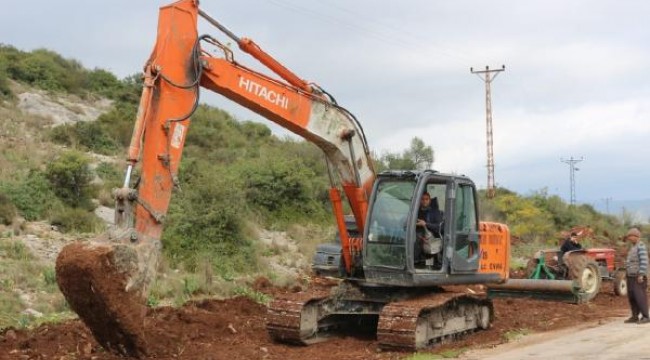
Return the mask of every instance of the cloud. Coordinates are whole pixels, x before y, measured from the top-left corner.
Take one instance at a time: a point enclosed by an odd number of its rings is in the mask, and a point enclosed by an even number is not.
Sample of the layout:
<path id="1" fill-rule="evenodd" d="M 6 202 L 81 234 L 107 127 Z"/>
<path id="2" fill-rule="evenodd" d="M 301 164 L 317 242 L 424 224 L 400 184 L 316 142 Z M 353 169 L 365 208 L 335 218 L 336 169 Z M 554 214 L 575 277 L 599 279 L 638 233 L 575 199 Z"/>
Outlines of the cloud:
<path id="1" fill-rule="evenodd" d="M 524 192 L 545 187 L 566 197 L 567 167 L 558 160 L 563 156 L 586 156 L 578 179 L 582 196 L 596 198 L 605 193 L 614 198 L 650 197 L 648 183 L 650 168 L 638 165 L 647 163 L 649 126 L 650 73 L 644 70 L 650 59 L 650 28 L 647 24 L 650 2 L 638 0 L 621 1 L 607 0 L 534 0 L 526 1 L 498 0 L 488 3 L 467 0 L 447 1 L 404 0 L 312 1 L 286 0 L 202 1 L 202 8 L 237 34 L 253 38 L 260 46 L 302 77 L 319 83 L 334 95 L 339 103 L 357 115 L 368 135 L 371 147 L 377 151 L 402 151 L 416 135 L 436 150 L 436 169 L 470 175 L 480 184 L 486 184 L 484 83 L 469 72 L 469 68 L 506 65 L 506 71 L 491 84 L 494 122 L 494 145 L 497 183 Z M 158 7 L 171 1 L 162 0 L 144 2 L 120 0 L 97 2 L 27 0 L 15 2 L 0 13 L 0 31 L 4 36 L 2 41 L 26 50 L 43 46 L 80 60 L 86 67 L 105 67 L 123 77 L 140 71 L 151 50 L 155 37 Z M 202 98 L 210 104 L 222 107 L 243 119 L 255 119 L 271 126 L 277 134 L 287 133 L 230 101 L 204 91 Z M 248 56 L 237 51 L 237 60 L 256 69 L 262 68 Z M 200 32 L 214 34 L 225 41 L 229 40 L 202 22 Z"/>

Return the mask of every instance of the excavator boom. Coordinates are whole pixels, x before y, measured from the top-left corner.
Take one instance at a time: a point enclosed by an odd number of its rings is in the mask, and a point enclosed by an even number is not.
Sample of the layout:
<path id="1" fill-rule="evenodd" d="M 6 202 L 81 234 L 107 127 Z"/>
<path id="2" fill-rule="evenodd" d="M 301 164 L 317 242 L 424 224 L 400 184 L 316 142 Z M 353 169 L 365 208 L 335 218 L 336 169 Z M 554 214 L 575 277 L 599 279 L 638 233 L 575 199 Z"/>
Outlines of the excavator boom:
<path id="1" fill-rule="evenodd" d="M 144 70 L 144 84 L 127 159 L 128 164 L 123 188 L 114 191 L 116 202 L 116 226 L 99 238 L 87 243 L 75 243 L 64 248 L 57 258 L 56 271 L 59 286 L 72 308 L 89 327 L 99 342 L 107 349 L 120 354 L 137 356 L 146 354 L 146 340 L 142 331 L 147 289 L 155 275 L 161 252 L 160 238 L 173 189 L 178 183 L 177 174 L 192 114 L 198 105 L 201 86 L 248 108 L 313 143 L 323 150 L 330 172 L 331 187 L 330 194 L 344 249 L 343 255 L 348 272 L 352 270 L 355 251 L 360 251 L 360 240 L 347 237 L 343 213 L 341 185 L 359 227 L 363 229 L 367 207 L 367 199 L 373 185 L 375 174 L 363 130 L 352 114 L 340 106 L 321 87 L 301 79 L 265 52 L 251 40 L 239 37 L 198 8 L 198 0 L 182 0 L 160 8 L 157 41 Z M 230 49 L 211 36 L 197 34 L 197 22 L 200 15 L 236 41 L 239 47 L 259 61 L 281 79 L 257 72 L 236 62 Z M 211 47 L 223 53 L 222 57 L 212 56 L 203 46 Z M 137 167 L 140 174 L 137 183 L 130 178 Z"/>

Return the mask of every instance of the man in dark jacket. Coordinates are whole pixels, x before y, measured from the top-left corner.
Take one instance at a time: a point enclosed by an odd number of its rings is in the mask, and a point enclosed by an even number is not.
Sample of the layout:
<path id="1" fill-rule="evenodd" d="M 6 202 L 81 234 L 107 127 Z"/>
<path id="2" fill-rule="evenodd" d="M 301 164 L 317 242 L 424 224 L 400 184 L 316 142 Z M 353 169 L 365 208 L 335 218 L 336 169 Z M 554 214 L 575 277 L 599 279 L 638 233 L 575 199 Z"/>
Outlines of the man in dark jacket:
<path id="1" fill-rule="evenodd" d="M 646 290 L 647 286 L 648 260 L 648 252 L 646 246 L 640 239 L 641 233 L 637 228 L 631 228 L 626 235 L 625 239 L 630 242 L 631 246 L 627 256 L 626 263 L 628 298 L 632 314 L 630 318 L 624 321 L 626 323 L 636 323 L 643 324 L 650 323 Z M 639 315 L 643 316 L 639 319 Z"/>
<path id="2" fill-rule="evenodd" d="M 416 225 L 419 227 L 425 227 L 436 237 L 441 237 L 442 231 L 443 213 L 438 209 L 437 197 L 433 202 L 430 195 L 428 192 L 424 192 L 421 198 L 420 207 L 418 213 L 418 219 Z"/>
<path id="3" fill-rule="evenodd" d="M 578 242 L 578 234 L 574 232 L 572 232 L 569 238 L 566 239 L 562 245 L 560 249 L 561 255 L 562 258 L 564 254 L 570 251 L 580 250 L 582 249 L 582 245 Z"/>
<path id="4" fill-rule="evenodd" d="M 418 211 L 418 218 L 416 224 L 416 234 L 417 238 L 415 244 L 414 254 L 416 263 L 422 263 L 425 259 L 424 253 L 428 251 L 424 249 L 428 248 L 431 250 L 432 237 L 441 238 L 443 234 L 443 213 L 439 209 L 437 201 L 437 198 L 432 200 L 430 194 L 428 192 L 424 192 L 421 198 L 420 207 Z M 431 234 L 427 237 L 425 229 Z M 437 245 L 441 245 L 440 241 Z M 433 255 L 430 251 L 429 255 Z M 428 244 L 424 245 L 426 241 Z"/>

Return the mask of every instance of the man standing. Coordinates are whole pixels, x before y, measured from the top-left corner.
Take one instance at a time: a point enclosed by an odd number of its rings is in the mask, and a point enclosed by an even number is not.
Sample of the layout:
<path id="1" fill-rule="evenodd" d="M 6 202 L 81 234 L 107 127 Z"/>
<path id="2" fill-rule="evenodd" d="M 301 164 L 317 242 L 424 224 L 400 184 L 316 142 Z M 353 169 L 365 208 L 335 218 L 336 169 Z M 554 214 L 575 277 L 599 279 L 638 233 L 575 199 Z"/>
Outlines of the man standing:
<path id="1" fill-rule="evenodd" d="M 632 316 L 624 322 L 626 323 L 637 323 L 642 324 L 649 323 L 650 319 L 648 313 L 648 305 L 646 292 L 647 286 L 648 256 L 648 252 L 644 243 L 640 241 L 641 233 L 637 228 L 632 228 L 626 233 L 626 238 L 631 244 L 627 257 L 626 264 L 628 295 Z M 643 316 L 639 320 L 639 315 Z"/>

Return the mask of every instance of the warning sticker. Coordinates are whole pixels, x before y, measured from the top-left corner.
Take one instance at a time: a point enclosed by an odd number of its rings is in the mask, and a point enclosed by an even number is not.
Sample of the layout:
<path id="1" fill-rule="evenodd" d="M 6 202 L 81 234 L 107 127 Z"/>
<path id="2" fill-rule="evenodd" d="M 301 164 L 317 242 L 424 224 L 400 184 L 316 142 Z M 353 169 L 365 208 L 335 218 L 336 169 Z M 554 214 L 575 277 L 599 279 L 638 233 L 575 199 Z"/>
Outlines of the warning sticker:
<path id="1" fill-rule="evenodd" d="M 183 137 L 185 132 L 185 128 L 186 128 L 183 124 L 179 123 L 177 123 L 174 129 L 171 141 L 171 146 L 178 149 L 181 145 L 183 141 Z"/>

